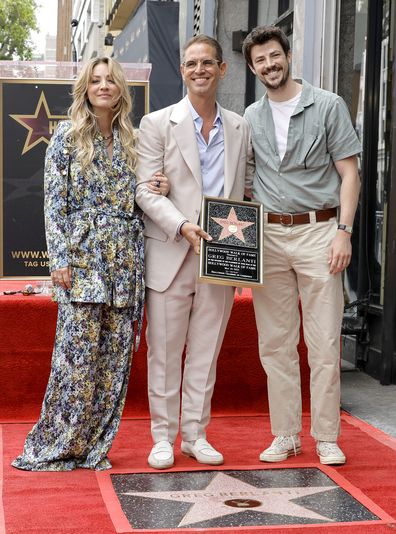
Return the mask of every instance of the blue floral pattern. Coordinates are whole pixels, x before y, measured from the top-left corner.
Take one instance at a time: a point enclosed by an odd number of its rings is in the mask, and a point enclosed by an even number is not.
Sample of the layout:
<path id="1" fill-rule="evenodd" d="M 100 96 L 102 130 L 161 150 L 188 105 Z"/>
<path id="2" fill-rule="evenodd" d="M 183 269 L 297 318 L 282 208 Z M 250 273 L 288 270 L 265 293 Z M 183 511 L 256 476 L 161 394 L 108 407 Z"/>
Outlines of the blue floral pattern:
<path id="1" fill-rule="evenodd" d="M 102 137 L 98 132 L 94 139 L 95 158 L 89 170 L 82 173 L 79 163 L 75 160 L 67 135 L 71 122 L 65 121 L 58 125 L 47 150 L 45 169 L 45 215 L 47 243 L 51 270 L 72 266 L 72 287 L 69 291 L 56 286 L 54 298 L 58 303 L 58 321 L 50 376 L 39 420 L 27 436 L 23 454 L 13 461 L 13 466 L 27 470 L 63 471 L 81 467 L 101 470 L 111 468 L 107 455 L 119 426 L 124 405 L 131 365 L 135 322 L 137 326 L 135 345 L 139 345 L 144 303 L 144 259 L 143 224 L 134 204 L 136 183 L 135 177 L 123 158 L 117 127 L 114 131 L 113 159 L 109 159 Z"/>
<path id="2" fill-rule="evenodd" d="M 58 127 L 47 150 L 45 172 L 45 213 L 47 244 L 51 271 L 68 265 L 72 266 L 72 289 L 67 291 L 59 287 L 55 287 L 55 300 L 65 302 L 91 302 L 104 303 L 118 307 L 133 306 L 135 310 L 134 318 L 141 322 L 144 299 L 144 245 L 142 233 L 143 225 L 140 215 L 135 212 L 135 178 L 122 156 L 117 127 L 114 131 L 114 141 L 113 158 L 110 162 L 101 134 L 97 133 L 94 139 L 95 156 L 91 167 L 83 173 L 78 162 L 74 158 L 66 134 L 70 126 L 69 121 L 63 121 Z"/>

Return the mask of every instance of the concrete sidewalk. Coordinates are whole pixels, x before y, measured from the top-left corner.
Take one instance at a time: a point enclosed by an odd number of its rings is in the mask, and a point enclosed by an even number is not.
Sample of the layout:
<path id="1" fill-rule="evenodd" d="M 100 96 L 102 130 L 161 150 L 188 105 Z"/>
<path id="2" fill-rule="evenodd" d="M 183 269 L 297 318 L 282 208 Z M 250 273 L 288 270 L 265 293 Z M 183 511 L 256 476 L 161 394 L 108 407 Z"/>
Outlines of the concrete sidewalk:
<path id="1" fill-rule="evenodd" d="M 343 361 L 341 377 L 341 406 L 343 410 L 381 430 L 391 436 L 396 438 L 396 385 L 383 386 L 376 380 L 367 374 L 351 367 L 351 370 Z"/>

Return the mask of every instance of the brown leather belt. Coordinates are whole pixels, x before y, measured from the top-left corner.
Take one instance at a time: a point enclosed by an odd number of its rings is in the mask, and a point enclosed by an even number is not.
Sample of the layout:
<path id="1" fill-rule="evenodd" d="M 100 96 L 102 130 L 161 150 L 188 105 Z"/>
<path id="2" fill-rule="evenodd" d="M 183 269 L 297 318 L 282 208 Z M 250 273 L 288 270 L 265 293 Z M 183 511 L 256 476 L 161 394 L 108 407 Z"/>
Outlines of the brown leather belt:
<path id="1" fill-rule="evenodd" d="M 310 212 L 305 212 L 303 213 L 268 213 L 268 223 L 276 223 L 281 224 L 285 226 L 289 226 L 301 224 L 306 224 L 310 223 Z M 337 216 L 337 208 L 329 208 L 329 209 L 314 211 L 316 219 L 316 222 L 323 222 L 327 221 L 331 218 Z"/>

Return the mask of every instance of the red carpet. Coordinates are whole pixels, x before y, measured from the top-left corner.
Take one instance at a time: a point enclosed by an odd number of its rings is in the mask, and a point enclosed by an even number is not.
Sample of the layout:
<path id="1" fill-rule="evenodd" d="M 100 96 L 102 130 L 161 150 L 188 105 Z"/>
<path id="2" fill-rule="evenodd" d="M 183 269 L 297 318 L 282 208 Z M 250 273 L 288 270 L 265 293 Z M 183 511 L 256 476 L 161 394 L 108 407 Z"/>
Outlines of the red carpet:
<path id="1" fill-rule="evenodd" d="M 38 295 L 29 296 L 0 294 L 0 421 L 35 421 L 38 417 L 48 378 L 55 330 L 57 306 L 49 298 Z M 237 294 L 219 360 L 216 385 L 213 401 L 213 414 L 236 414 L 240 413 L 259 414 L 268 412 L 266 393 L 266 378 L 258 358 L 257 335 L 250 291 L 245 289 L 241 295 Z M 124 415 L 128 417 L 148 416 L 147 387 L 146 345 L 143 337 L 139 350 L 134 356 L 131 380 Z M 299 347 L 302 363 L 302 377 L 304 398 L 303 410 L 309 412 L 308 392 L 309 378 L 305 346 L 302 341 Z M 0 284 L 0 293 L 6 289 L 23 288 L 25 282 L 10 282 L 2 280 Z"/>
<path id="2" fill-rule="evenodd" d="M 79 470 L 69 473 L 31 473 L 14 470 L 9 463 L 21 449 L 26 433 L 30 426 L 25 424 L 3 424 L 4 474 L 4 514 L 7 534 L 19 534 L 23 533 L 42 534 L 68 533 L 73 534 L 113 534 L 117 532 L 111 520 L 109 510 L 117 517 L 116 511 L 112 510 L 112 501 L 106 493 L 104 480 L 110 473 L 143 472 L 154 472 L 146 465 L 146 456 L 151 445 L 148 420 L 124 420 L 110 455 L 114 468 L 110 471 L 101 473 Z M 351 494 L 380 517 L 380 521 L 351 524 L 337 524 L 293 526 L 291 532 L 297 534 L 308 532 L 323 534 L 335 532 L 339 534 L 373 534 L 392 532 L 396 523 L 396 485 L 396 442 L 379 431 L 349 416 L 343 415 L 340 443 L 347 455 L 348 461 L 344 467 L 328 468 L 331 477 L 337 481 L 337 476 Z M 208 437 L 224 453 L 225 459 L 224 469 L 234 469 L 269 468 L 268 464 L 258 464 L 258 454 L 266 443 L 270 441 L 269 422 L 266 416 L 250 417 L 217 417 L 212 420 Z M 314 444 L 309 434 L 309 417 L 305 415 L 303 419 L 302 454 L 281 464 L 273 464 L 278 467 L 318 466 L 318 460 L 314 452 Z M 228 534 L 260 531 L 274 533 L 288 532 L 289 528 L 284 525 L 279 527 L 217 529 L 212 532 L 219 534 Z M 207 469 L 181 454 L 176 443 L 176 469 L 188 471 Z M 201 529 L 176 529 L 182 532 L 206 532 Z M 105 503 L 101 491 L 101 486 L 104 491 Z"/>
<path id="3" fill-rule="evenodd" d="M 47 296 L 0 296 L 0 423 L 0 455 L 0 498 L 2 491 L 4 508 L 0 505 L 0 534 L 64 534 L 113 534 L 117 532 L 109 514 L 112 506 L 103 482 L 110 472 L 102 474 L 81 470 L 69 473 L 27 473 L 11 468 L 10 461 L 21 452 L 26 434 L 39 413 L 49 371 L 56 317 L 56 307 Z M 224 469 L 267 468 L 266 464 L 258 465 L 258 454 L 271 440 L 267 410 L 265 376 L 258 359 L 256 330 L 250 294 L 246 290 L 241 296 L 237 295 L 219 361 L 216 386 L 213 402 L 213 417 L 207 437 L 226 455 Z M 390 532 L 396 515 L 396 441 L 344 414 L 340 443 L 348 457 L 347 465 L 331 470 L 335 477 L 338 473 L 353 495 L 376 510 L 381 522 L 373 523 L 292 526 L 292 534 L 300 534 L 308 528 L 321 534 L 337 530 L 337 534 L 366 534 Z M 146 379 L 146 347 L 144 341 L 135 356 L 124 419 L 110 455 L 114 472 L 151 472 L 145 461 L 151 445 L 147 406 Z M 313 442 L 309 435 L 309 416 L 303 418 L 304 430 L 302 436 L 304 453 L 284 465 L 318 465 Z M 303 410 L 309 412 L 308 391 L 309 378 L 305 345 L 301 342 L 299 348 L 302 364 Z M 263 531 L 278 533 L 290 530 L 284 525 L 279 527 L 216 529 L 215 533 L 226 534 Z M 197 471 L 197 463 L 181 454 L 176 443 L 176 470 Z M 0 281 L 0 290 L 23 287 L 24 283 Z M 205 532 L 204 529 L 187 529 L 188 532 Z"/>

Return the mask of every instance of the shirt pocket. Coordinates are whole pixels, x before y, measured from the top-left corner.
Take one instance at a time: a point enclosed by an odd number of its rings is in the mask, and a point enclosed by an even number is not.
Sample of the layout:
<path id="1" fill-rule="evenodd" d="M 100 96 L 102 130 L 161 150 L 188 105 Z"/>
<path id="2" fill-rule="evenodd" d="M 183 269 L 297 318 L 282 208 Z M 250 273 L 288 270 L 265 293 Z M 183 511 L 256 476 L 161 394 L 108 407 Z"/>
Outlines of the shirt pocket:
<path id="1" fill-rule="evenodd" d="M 325 128 L 322 125 L 315 124 L 310 133 L 305 133 L 301 138 L 301 146 L 298 152 L 298 158 L 297 165 L 305 169 L 314 169 L 328 164 L 330 159 L 330 155 L 327 148 L 327 137 Z"/>

